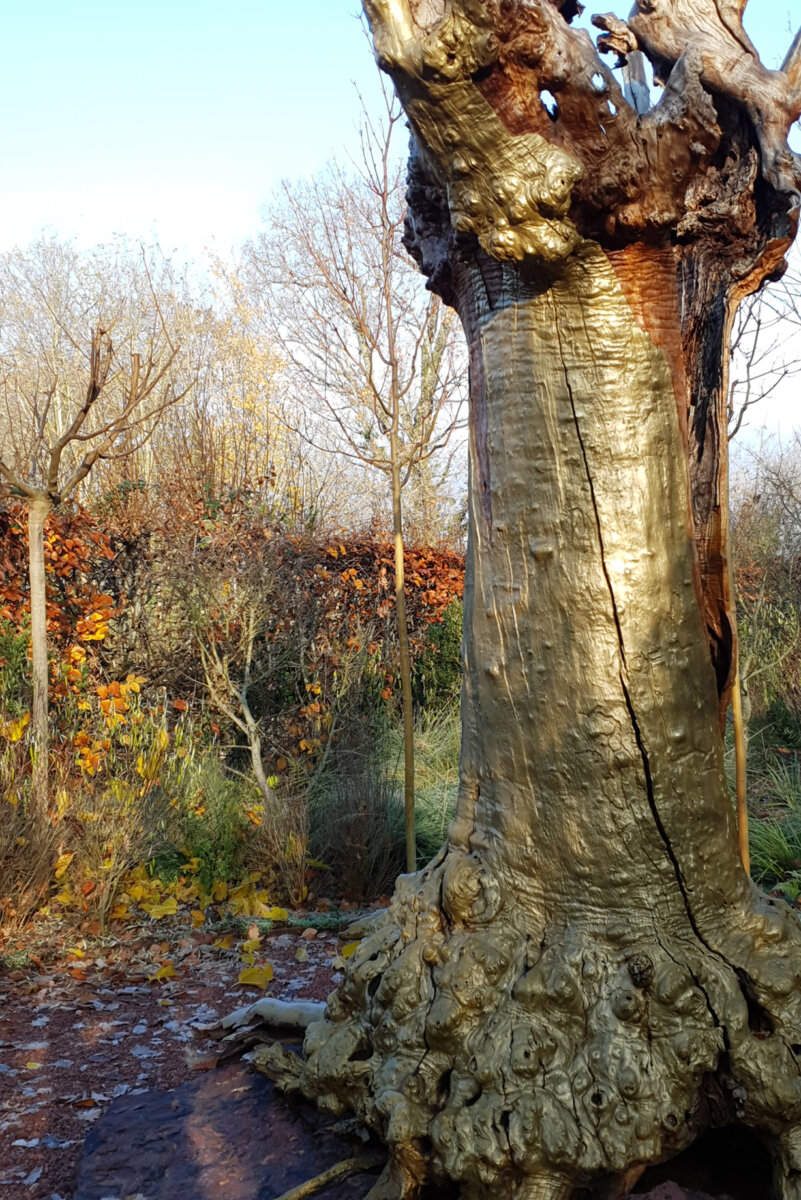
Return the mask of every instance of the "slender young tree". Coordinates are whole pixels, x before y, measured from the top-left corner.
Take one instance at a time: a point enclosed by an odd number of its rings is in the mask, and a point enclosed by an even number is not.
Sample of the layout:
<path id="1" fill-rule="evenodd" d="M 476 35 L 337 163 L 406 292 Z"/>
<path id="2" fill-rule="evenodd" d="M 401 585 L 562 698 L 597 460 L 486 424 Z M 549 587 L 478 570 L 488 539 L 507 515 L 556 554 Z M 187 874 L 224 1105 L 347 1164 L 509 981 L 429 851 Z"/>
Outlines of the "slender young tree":
<path id="1" fill-rule="evenodd" d="M 270 216 L 270 231 L 249 250 L 250 267 L 264 292 L 275 335 L 294 374 L 308 417 L 304 431 L 311 442 L 380 472 L 389 484 L 394 542 L 395 596 L 404 736 L 404 783 L 407 865 L 411 872 L 416 866 L 414 815 L 414 731 L 410 648 L 405 596 L 404 559 L 404 494 L 448 442 L 458 421 L 464 374 L 457 351 L 453 316 L 433 294 L 426 296 L 402 246 L 405 207 L 402 164 L 397 159 L 397 131 L 403 115 L 399 105 L 386 91 L 383 121 L 364 116 L 360 158 L 353 177 L 334 164 L 328 176 L 301 188 L 284 187 L 282 202 Z"/>
<path id="2" fill-rule="evenodd" d="M 113 319 L 109 327 L 92 330 L 87 350 L 79 344 L 76 315 L 64 301 L 77 260 L 67 248 L 44 242 L 27 258 L 20 253 L 15 262 L 4 260 L 2 267 L 16 287 L 14 298 L 7 291 L 0 323 L 0 364 L 3 406 L 0 415 L 0 493 L 25 501 L 28 517 L 29 571 L 33 699 L 29 732 L 33 766 L 33 801 L 40 816 L 46 811 L 48 799 L 48 702 L 49 690 L 44 529 L 49 512 L 76 495 L 96 464 L 134 455 L 152 434 L 166 410 L 188 392 L 191 381 L 177 379 L 179 348 L 172 342 L 148 272 L 144 272 L 150 292 L 150 321 L 144 320 L 138 332 L 145 353 L 135 351 L 130 321 L 122 334 L 120 351 L 113 342 L 114 326 L 122 323 L 119 296 L 115 305 L 107 295 L 105 306 Z"/>
<path id="3" fill-rule="evenodd" d="M 801 929 L 791 909 L 760 894 L 743 871 L 723 768 L 721 720 L 729 702 L 735 643 L 726 524 L 727 365 L 731 323 L 740 300 L 780 272 L 798 223 L 801 164 L 786 139 L 801 110 L 801 37 L 780 71 L 765 70 L 741 23 L 743 0 L 638 0 L 628 21 L 604 15 L 600 48 L 626 63 L 626 92 L 584 31 L 575 27 L 576 0 L 364 0 L 380 64 L 392 77 L 413 131 L 407 242 L 433 288 L 460 312 L 471 356 L 470 535 L 465 596 L 463 730 L 458 807 L 444 850 L 422 873 L 403 881 L 356 951 L 322 1021 L 308 1027 L 303 1060 L 273 1046 L 256 1054 L 265 1069 L 337 1112 L 349 1107 L 386 1142 L 390 1159 L 373 1197 L 414 1197 L 449 1180 L 475 1200 L 502 1192 L 528 1200 L 623 1196 L 650 1163 L 672 1158 L 712 1126 L 734 1126 L 740 1146 L 753 1130 L 773 1164 L 759 1195 L 799 1200 L 801 1187 Z M 648 103 L 643 54 L 663 87 L 657 104 Z"/>

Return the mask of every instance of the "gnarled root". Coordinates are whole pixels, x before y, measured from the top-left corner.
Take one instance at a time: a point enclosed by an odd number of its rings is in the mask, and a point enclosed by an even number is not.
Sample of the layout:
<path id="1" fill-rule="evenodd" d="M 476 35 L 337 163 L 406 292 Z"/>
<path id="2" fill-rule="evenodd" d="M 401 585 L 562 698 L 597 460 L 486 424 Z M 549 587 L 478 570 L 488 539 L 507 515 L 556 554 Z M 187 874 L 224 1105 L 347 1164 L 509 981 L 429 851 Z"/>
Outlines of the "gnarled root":
<path id="1" fill-rule="evenodd" d="M 801 970 L 798 933 L 789 914 L 767 907 L 738 915 L 736 937 L 741 952 L 750 937 L 748 981 L 723 955 L 678 927 L 655 935 L 634 913 L 602 918 L 579 912 L 545 924 L 479 855 L 452 849 L 418 876 L 401 879 L 393 904 L 350 961 L 346 977 L 329 1000 L 326 1019 L 308 1026 L 303 1059 L 276 1045 L 256 1050 L 253 1063 L 287 1090 L 300 1091 L 331 1113 L 351 1111 L 389 1147 L 390 1164 L 371 1194 L 374 1200 L 415 1196 L 424 1184 L 458 1180 L 466 1197 L 503 1184 L 529 1200 L 563 1200 L 573 1187 L 635 1176 L 642 1164 L 669 1159 L 689 1144 L 709 1122 L 710 1090 L 715 1094 L 716 1122 L 742 1122 L 779 1139 L 801 1115 L 799 1072 L 780 1027 L 797 1019 L 798 1000 L 788 1000 L 783 978 Z M 781 1200 L 798 1200 L 794 1151 L 785 1139 L 776 1155 Z"/>

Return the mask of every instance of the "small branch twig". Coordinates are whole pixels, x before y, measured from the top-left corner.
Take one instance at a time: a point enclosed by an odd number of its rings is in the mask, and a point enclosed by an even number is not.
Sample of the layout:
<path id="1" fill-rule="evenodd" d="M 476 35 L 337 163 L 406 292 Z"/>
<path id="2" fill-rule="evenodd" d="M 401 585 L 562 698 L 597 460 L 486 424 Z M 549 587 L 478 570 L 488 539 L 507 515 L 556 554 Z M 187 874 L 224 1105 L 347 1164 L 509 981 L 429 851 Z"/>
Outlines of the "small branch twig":
<path id="1" fill-rule="evenodd" d="M 386 1154 L 376 1154 L 360 1156 L 344 1160 L 315 1177 L 277 1197 L 276 1200 L 303 1200 L 307 1197 L 315 1195 L 332 1183 L 356 1174 L 373 1170 L 386 1164 Z"/>

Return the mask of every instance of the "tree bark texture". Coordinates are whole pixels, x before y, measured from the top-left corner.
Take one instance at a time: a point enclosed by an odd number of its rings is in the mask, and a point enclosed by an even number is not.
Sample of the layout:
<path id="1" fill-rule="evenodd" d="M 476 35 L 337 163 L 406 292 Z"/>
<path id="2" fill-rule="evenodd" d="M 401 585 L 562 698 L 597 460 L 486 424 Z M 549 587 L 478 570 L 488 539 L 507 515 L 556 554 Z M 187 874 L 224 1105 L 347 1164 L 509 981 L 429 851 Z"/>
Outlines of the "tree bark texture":
<path id="1" fill-rule="evenodd" d="M 777 269 L 796 229 L 798 166 L 776 134 L 783 85 L 742 45 L 722 77 L 732 32 L 703 0 L 641 0 L 630 25 L 604 17 L 605 38 L 622 57 L 647 50 L 666 81 L 661 104 L 641 117 L 633 111 L 586 35 L 570 28 L 571 3 L 372 0 L 367 5 L 380 62 L 392 74 L 413 128 L 408 245 L 434 288 L 459 310 L 471 363 L 470 526 L 465 595 L 463 729 L 458 807 L 446 847 L 421 873 L 400 879 L 392 902 L 355 953 L 323 1021 L 309 1026 L 302 1061 L 272 1046 L 257 1053 L 263 1068 L 337 1112 L 349 1107 L 385 1140 L 391 1157 L 374 1197 L 416 1196 L 424 1185 L 456 1181 L 465 1197 L 503 1190 L 534 1200 L 623 1195 L 649 1163 L 670 1158 L 712 1126 L 741 1125 L 756 1130 L 773 1156 L 775 1200 L 801 1200 L 801 927 L 787 905 L 762 896 L 742 869 L 724 772 L 720 717 L 730 692 L 734 629 L 726 556 L 725 367 L 729 326 L 739 298 Z M 801 100 L 788 82 L 782 137 Z M 557 95 L 556 118 L 542 107 L 541 87 Z"/>

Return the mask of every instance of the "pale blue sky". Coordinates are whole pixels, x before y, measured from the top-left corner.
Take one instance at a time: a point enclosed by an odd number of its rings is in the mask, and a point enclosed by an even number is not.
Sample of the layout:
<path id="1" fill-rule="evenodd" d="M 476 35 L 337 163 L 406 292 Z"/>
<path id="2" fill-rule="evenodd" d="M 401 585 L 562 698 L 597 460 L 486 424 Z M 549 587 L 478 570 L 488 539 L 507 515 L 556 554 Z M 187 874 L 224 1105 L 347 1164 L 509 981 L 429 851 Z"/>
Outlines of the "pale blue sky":
<path id="1" fill-rule="evenodd" d="M 353 148 L 358 112 L 354 81 L 369 98 L 376 86 L 374 64 L 358 23 L 358 0 L 136 0 L 4 0 L 0 14 L 0 44 L 4 49 L 0 80 L 0 249 L 31 240 L 45 227 L 90 245 L 119 232 L 135 238 L 158 236 L 164 247 L 194 254 L 211 244 L 223 251 L 257 230 L 260 207 L 282 177 L 296 178 L 320 169 L 331 155 Z M 790 11 L 798 0 L 750 0 L 748 26 L 769 65 L 776 65 L 791 40 Z M 599 0 L 591 8 L 615 8 L 614 0 Z"/>

